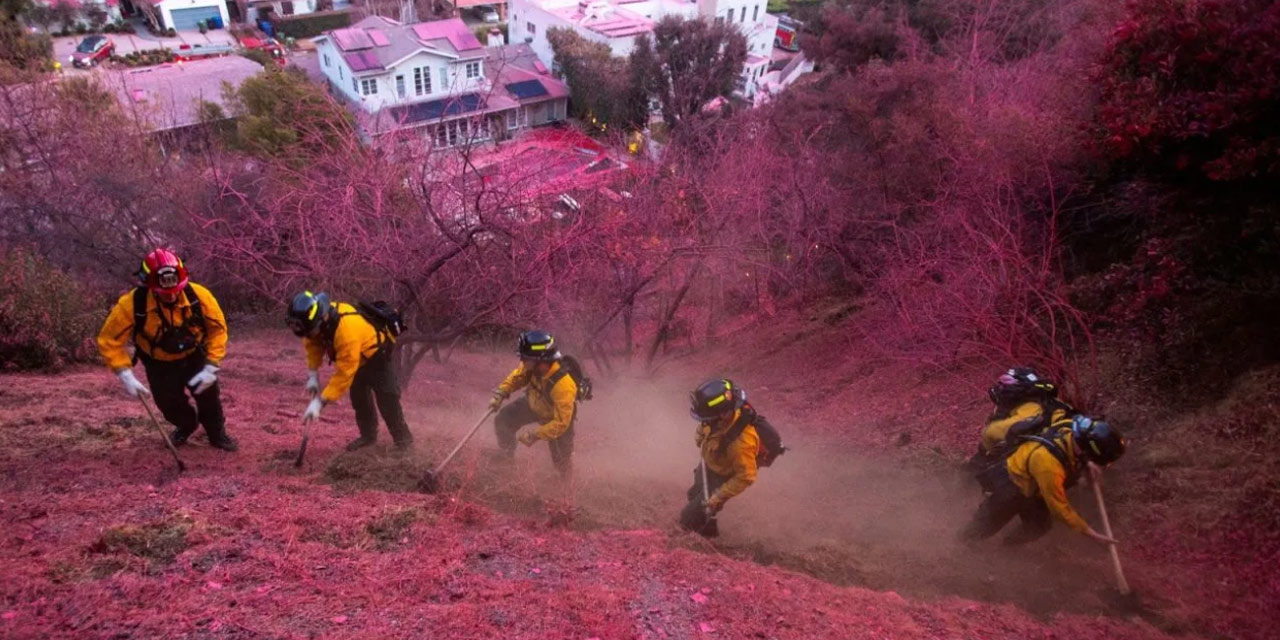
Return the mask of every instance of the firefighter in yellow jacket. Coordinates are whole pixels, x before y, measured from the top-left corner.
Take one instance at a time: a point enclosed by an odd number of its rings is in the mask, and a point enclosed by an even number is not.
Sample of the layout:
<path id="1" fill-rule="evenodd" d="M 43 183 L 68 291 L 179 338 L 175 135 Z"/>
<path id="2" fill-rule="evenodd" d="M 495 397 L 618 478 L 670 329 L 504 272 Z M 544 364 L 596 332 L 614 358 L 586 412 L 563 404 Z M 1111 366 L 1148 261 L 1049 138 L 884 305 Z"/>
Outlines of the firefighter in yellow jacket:
<path id="1" fill-rule="evenodd" d="M 1050 530 L 1053 516 L 1062 521 L 1070 528 L 1102 543 L 1114 544 L 1114 540 L 1094 530 L 1076 511 L 1067 499 L 1066 492 L 1083 472 L 1089 472 L 1092 483 L 1098 481 L 1101 470 L 1123 456 L 1127 444 L 1119 431 L 1106 422 L 1078 415 L 1053 425 L 1041 435 L 1024 436 L 1003 464 L 992 467 L 979 478 L 987 496 L 961 537 L 971 541 L 985 539 L 997 533 L 1015 516 L 1020 517 L 1021 527 L 1004 539 L 1005 544 L 1022 544 L 1039 538 Z"/>
<path id="2" fill-rule="evenodd" d="M 122 381 L 128 394 L 136 397 L 152 395 L 163 416 L 175 427 L 171 437 L 175 445 L 183 445 L 199 425 L 204 427 L 211 446 L 233 452 L 239 447 L 226 433 L 217 375 L 226 351 L 228 333 L 225 318 L 214 296 L 204 287 L 190 282 L 184 264 L 172 251 L 160 248 L 147 255 L 142 263 L 141 275 L 146 284 L 120 297 L 100 331 L 97 341 L 103 359 Z M 134 362 L 125 348 L 131 340 L 134 345 L 134 356 L 143 363 L 150 390 L 136 378 L 132 370 Z M 195 398 L 195 409 L 189 402 L 187 392 Z"/>
<path id="3" fill-rule="evenodd" d="M 504 457 L 509 460 L 514 457 L 516 441 L 530 447 L 538 441 L 547 441 L 553 462 L 562 475 L 570 474 L 578 393 L 578 383 L 562 363 L 562 356 L 556 347 L 554 338 L 545 331 L 534 330 L 523 333 L 519 338 L 518 351 L 521 362 L 495 390 L 489 408 L 496 411 L 495 426 L 498 443 Z M 522 388 L 528 388 L 524 396 L 506 407 L 501 406 L 509 396 Z M 538 428 L 524 431 L 517 438 L 516 434 L 523 426 L 538 423 Z"/>
<path id="4" fill-rule="evenodd" d="M 285 321 L 296 336 L 302 337 L 309 371 L 305 390 L 313 396 L 303 415 L 304 422 L 317 420 L 324 405 L 336 402 L 349 391 L 360 436 L 347 445 L 346 450 L 353 451 L 376 443 L 379 412 L 386 423 L 397 450 L 404 451 L 412 448 L 414 439 L 404 416 L 394 354 L 394 336 L 379 330 L 354 307 L 348 304 L 332 302 L 327 293 L 304 291 L 293 298 Z M 336 369 L 325 387 L 321 390 L 318 370 L 327 354 Z"/>
<path id="5" fill-rule="evenodd" d="M 1057 398 L 1057 385 L 1028 367 L 1016 367 L 1008 370 L 998 378 L 995 385 L 987 391 L 994 407 L 982 431 L 978 450 L 970 462 L 971 470 L 977 473 L 989 466 L 1003 460 L 1007 441 L 1022 435 L 1038 433 L 1053 423 L 1069 418 L 1076 411 Z"/>
<path id="6" fill-rule="evenodd" d="M 710 536 L 719 535 L 713 518 L 730 499 L 740 494 L 755 482 L 759 467 L 771 463 L 773 456 L 786 450 L 779 445 L 777 454 L 769 452 L 762 439 L 763 433 L 776 435 L 776 431 L 747 404 L 745 390 L 728 379 L 715 379 L 704 383 L 691 393 L 691 415 L 698 423 L 695 440 L 701 451 L 701 463 L 694 471 L 694 483 L 687 493 L 688 503 L 679 517 L 682 528 Z M 704 473 L 706 482 L 705 497 L 703 485 Z"/>

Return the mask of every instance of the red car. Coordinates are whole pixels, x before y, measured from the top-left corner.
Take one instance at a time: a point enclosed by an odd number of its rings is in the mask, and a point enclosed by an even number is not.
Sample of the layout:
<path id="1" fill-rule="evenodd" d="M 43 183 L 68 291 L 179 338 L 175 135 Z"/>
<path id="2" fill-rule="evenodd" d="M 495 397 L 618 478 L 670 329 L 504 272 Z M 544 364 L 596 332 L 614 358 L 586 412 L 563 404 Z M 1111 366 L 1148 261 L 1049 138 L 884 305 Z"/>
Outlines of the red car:
<path id="1" fill-rule="evenodd" d="M 100 35 L 89 35 L 82 40 L 70 58 L 74 66 L 87 68 L 92 67 L 111 56 L 114 51 L 114 43 L 107 37 Z"/>

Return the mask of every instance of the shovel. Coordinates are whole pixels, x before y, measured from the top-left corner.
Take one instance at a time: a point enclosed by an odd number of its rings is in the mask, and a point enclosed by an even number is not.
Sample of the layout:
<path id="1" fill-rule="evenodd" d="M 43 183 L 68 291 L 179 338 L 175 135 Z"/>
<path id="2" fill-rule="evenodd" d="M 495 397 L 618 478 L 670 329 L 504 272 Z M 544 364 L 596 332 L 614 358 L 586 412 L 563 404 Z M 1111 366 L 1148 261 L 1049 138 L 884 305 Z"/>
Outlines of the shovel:
<path id="1" fill-rule="evenodd" d="M 151 409 L 142 395 L 137 395 L 140 402 L 146 411 L 154 428 L 159 432 L 166 446 L 171 453 L 177 465 L 179 473 L 186 471 L 186 466 L 179 456 L 175 446 L 164 429 L 160 426 Z"/>
<path id="2" fill-rule="evenodd" d="M 426 472 L 418 484 L 419 489 L 426 493 L 435 494 L 440 490 L 439 475 L 441 471 L 456 455 L 475 434 L 488 418 L 495 412 L 492 408 L 485 413 L 468 433 L 442 461 L 432 469 Z"/>

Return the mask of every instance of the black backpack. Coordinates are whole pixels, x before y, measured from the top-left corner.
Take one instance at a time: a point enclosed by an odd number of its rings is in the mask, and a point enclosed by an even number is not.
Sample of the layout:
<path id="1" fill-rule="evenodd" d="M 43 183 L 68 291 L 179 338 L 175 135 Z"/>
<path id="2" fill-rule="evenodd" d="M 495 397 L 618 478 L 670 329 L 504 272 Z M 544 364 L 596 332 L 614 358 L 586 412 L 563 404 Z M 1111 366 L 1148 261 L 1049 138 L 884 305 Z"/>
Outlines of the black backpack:
<path id="1" fill-rule="evenodd" d="M 547 389 L 551 389 L 566 375 L 570 376 L 577 386 L 576 400 L 581 401 L 592 400 L 593 384 L 591 379 L 587 376 L 581 363 L 574 356 L 563 355 L 560 360 L 560 369 L 551 376 Z"/>
<path id="2" fill-rule="evenodd" d="M 1006 462 L 1022 444 L 1033 442 L 1045 449 L 1062 465 L 1067 474 L 1065 486 L 1070 487 L 1074 485 L 1078 477 L 1079 465 L 1073 466 L 1067 454 L 1058 444 L 1055 436 L 1069 429 L 1069 427 L 1054 427 L 1052 425 L 1032 434 L 1025 434 L 1006 439 L 1002 450 L 988 458 L 986 463 L 973 475 L 985 491 L 993 492 L 1007 475 Z"/>
<path id="3" fill-rule="evenodd" d="M 787 448 L 783 445 L 780 433 L 762 416 L 757 413 L 750 404 L 745 404 L 742 409 L 740 417 L 729 429 L 721 439 L 717 454 L 723 456 L 727 451 L 730 444 L 738 438 L 747 426 L 754 426 L 760 441 L 760 448 L 757 454 L 757 466 L 762 467 L 769 467 L 780 456 L 786 452 Z"/>
<path id="4" fill-rule="evenodd" d="M 404 330 L 403 320 L 399 311 L 386 302 L 381 300 L 371 302 L 359 301 L 356 306 L 359 313 L 378 331 L 396 337 L 400 336 Z"/>

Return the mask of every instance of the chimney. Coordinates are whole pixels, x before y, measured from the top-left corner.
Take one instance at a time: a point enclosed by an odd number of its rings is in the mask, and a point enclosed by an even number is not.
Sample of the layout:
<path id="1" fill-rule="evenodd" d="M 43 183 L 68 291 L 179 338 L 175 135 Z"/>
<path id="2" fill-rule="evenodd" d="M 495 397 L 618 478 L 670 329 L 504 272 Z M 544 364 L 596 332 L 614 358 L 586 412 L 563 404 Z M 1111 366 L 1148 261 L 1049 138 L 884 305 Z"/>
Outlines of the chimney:
<path id="1" fill-rule="evenodd" d="M 494 27 L 489 29 L 487 36 L 487 47 L 500 47 L 505 45 L 505 39 L 500 28 Z"/>

